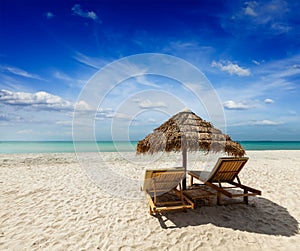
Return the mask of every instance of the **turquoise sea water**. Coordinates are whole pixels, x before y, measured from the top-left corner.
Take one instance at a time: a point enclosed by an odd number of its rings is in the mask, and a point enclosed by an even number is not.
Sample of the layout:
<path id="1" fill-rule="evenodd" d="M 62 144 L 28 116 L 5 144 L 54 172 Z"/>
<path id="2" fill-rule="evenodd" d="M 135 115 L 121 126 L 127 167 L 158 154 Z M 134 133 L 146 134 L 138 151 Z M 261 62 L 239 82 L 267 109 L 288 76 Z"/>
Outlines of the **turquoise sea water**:
<path id="1" fill-rule="evenodd" d="M 21 153 L 54 153 L 75 152 L 75 147 L 77 152 L 95 152 L 99 151 L 103 152 L 130 151 L 134 151 L 137 143 L 136 141 L 132 142 L 112 142 L 108 141 L 102 142 L 76 142 L 75 144 L 71 141 L 37 141 L 33 142 L 21 141 L 0 141 L 0 154 Z M 300 141 L 241 141 L 242 146 L 247 150 L 300 150 Z"/>
<path id="2" fill-rule="evenodd" d="M 243 146 L 245 150 L 300 150 L 300 141 L 240 141 L 239 143 Z"/>
<path id="3" fill-rule="evenodd" d="M 0 141 L 0 154 L 3 153 L 66 153 L 78 151 L 79 152 L 95 152 L 99 151 L 104 152 L 131 151 L 135 151 L 135 149 L 137 142 L 113 142 L 109 141 L 99 142 L 83 142 L 63 141 Z"/>

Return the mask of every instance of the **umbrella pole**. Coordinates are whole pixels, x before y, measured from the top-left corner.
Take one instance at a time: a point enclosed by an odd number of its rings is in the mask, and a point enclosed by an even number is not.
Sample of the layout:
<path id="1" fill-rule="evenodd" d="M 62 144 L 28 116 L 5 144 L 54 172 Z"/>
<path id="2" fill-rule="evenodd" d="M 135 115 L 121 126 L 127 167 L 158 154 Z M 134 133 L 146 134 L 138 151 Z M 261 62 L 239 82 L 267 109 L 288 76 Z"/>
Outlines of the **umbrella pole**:
<path id="1" fill-rule="evenodd" d="M 185 174 L 184 178 L 182 182 L 183 190 L 186 190 L 186 179 L 187 163 L 187 150 L 185 146 L 182 151 L 182 155 L 183 167 L 185 170 Z"/>

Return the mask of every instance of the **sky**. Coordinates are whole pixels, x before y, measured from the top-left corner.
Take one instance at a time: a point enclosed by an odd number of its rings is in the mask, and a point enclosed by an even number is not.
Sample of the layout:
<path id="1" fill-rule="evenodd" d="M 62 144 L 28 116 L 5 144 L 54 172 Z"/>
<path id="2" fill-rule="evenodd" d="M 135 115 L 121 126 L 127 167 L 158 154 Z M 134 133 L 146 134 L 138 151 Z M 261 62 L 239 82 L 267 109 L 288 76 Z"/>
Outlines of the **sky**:
<path id="1" fill-rule="evenodd" d="M 73 140 L 74 129 L 80 132 L 80 140 L 90 139 L 84 135 L 93 135 L 96 140 L 139 140 L 176 113 L 187 107 L 209 122 L 213 118 L 210 105 L 219 104 L 219 116 L 223 118 L 226 126 L 220 127 L 235 140 L 300 140 L 300 2 L 292 0 L 237 1 L 225 0 L 141 0 L 137 1 L 95 0 L 60 1 L 54 0 L 0 0 L 0 141 L 11 140 Z M 192 84 L 174 79 L 167 74 L 149 74 L 146 61 L 148 53 L 175 57 L 173 62 L 182 60 L 202 73 L 215 95 L 209 104 L 204 101 L 209 97 L 202 91 L 204 79 L 195 80 Z M 120 66 L 111 76 L 122 70 L 131 76 L 120 83 L 108 84 L 108 80 L 102 80 L 103 69 L 127 58 L 144 55 L 145 61 Z M 162 60 L 158 64 L 157 71 L 170 67 L 172 63 Z M 185 74 L 181 67 L 173 68 L 173 74 Z M 83 94 L 88 90 L 95 99 Z M 200 93 L 200 98 L 193 91 L 197 89 Z M 74 120 L 74 116 L 80 116 L 80 121 Z M 94 126 L 85 127 L 87 121 Z"/>

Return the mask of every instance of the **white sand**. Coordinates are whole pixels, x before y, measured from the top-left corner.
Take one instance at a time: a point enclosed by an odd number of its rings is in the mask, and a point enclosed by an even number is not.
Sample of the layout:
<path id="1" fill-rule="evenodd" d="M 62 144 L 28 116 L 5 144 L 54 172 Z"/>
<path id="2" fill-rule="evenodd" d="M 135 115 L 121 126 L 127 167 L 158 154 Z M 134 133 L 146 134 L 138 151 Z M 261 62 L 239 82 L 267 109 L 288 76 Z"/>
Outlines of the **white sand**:
<path id="1" fill-rule="evenodd" d="M 154 166 L 169 166 L 180 165 L 180 155 L 164 156 L 154 163 L 144 163 L 142 157 L 137 157 L 129 153 L 121 155 L 117 153 L 102 153 L 100 162 L 97 154 L 81 154 L 80 158 L 83 169 L 74 154 L 34 154 L 0 155 L 0 250 L 203 250 L 299 250 L 300 244 L 299 224 L 300 218 L 299 202 L 300 198 L 300 151 L 247 151 L 250 159 L 242 171 L 240 177 L 243 183 L 263 191 L 261 196 L 250 198 L 250 205 L 238 204 L 204 206 L 187 212 L 169 212 L 160 217 L 150 216 L 145 196 L 139 189 L 140 181 L 146 167 Z M 87 177 L 86 171 L 98 182 L 103 182 L 100 187 Z M 101 169 L 102 176 L 94 170 L 97 166 Z M 132 199 L 124 199 L 125 195 Z"/>

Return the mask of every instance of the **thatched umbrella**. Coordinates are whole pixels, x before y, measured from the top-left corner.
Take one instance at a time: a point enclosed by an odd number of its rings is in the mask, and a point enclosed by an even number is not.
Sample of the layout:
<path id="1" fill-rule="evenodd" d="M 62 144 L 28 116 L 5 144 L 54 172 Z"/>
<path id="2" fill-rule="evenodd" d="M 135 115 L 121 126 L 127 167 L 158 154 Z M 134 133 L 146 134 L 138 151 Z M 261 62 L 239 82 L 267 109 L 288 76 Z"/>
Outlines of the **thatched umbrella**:
<path id="1" fill-rule="evenodd" d="M 211 123 L 204 120 L 191 111 L 183 111 L 175 115 L 156 129 L 142 140 L 138 142 L 136 150 L 138 154 L 145 153 L 153 154 L 162 151 L 170 152 L 173 151 L 182 151 L 183 159 L 183 166 L 186 170 L 187 158 L 187 151 L 196 151 L 200 150 L 216 152 L 225 152 L 229 155 L 240 157 L 244 155 L 245 151 L 239 143 L 231 140 L 230 136 L 222 133 L 222 131 L 214 127 Z M 183 186 L 185 190 L 186 182 L 184 179 Z"/>

